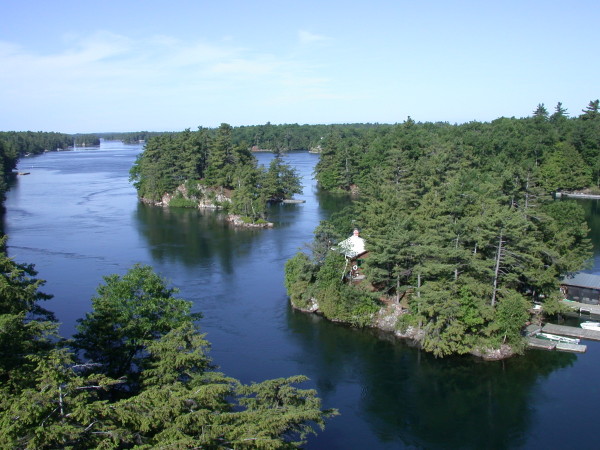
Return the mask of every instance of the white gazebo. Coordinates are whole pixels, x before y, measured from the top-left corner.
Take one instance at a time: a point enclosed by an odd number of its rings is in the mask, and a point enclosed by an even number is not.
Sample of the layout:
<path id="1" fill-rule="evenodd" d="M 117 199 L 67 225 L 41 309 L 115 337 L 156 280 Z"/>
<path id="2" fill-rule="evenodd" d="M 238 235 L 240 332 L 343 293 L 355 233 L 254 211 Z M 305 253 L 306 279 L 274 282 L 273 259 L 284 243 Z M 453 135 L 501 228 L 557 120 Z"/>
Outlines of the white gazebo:
<path id="1" fill-rule="evenodd" d="M 359 231 L 355 229 L 352 236 L 340 242 L 336 247 L 349 259 L 354 259 L 358 257 L 366 252 L 365 245 L 365 240 L 359 236 Z"/>
<path id="2" fill-rule="evenodd" d="M 365 247 L 365 240 L 359 236 L 359 231 L 355 229 L 352 236 L 342 241 L 336 246 L 336 250 L 345 255 L 346 263 L 342 275 L 342 279 L 347 276 L 352 280 L 357 281 L 361 280 L 365 277 L 361 272 L 360 267 L 363 259 L 359 259 L 368 253 Z M 350 272 L 346 271 L 350 265 Z"/>

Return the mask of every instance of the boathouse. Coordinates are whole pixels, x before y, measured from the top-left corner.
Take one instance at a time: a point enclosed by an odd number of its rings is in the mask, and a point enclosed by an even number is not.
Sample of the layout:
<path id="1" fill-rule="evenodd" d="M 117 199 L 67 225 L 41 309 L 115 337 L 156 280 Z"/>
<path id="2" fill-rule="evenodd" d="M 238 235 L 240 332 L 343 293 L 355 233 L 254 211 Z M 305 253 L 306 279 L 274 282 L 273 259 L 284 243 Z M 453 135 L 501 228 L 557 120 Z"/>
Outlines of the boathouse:
<path id="1" fill-rule="evenodd" d="M 572 276 L 566 277 L 561 281 L 561 291 L 563 294 L 565 299 L 585 304 L 596 305 L 600 304 L 600 275 L 584 273 L 577 273 Z"/>
<path id="2" fill-rule="evenodd" d="M 368 254 L 365 245 L 365 240 L 359 236 L 359 230 L 354 228 L 353 235 L 339 243 L 335 248 L 343 254 L 345 255 L 346 261 L 345 273 L 349 274 L 350 278 L 355 280 L 365 278 L 361 273 L 361 267 Z"/>

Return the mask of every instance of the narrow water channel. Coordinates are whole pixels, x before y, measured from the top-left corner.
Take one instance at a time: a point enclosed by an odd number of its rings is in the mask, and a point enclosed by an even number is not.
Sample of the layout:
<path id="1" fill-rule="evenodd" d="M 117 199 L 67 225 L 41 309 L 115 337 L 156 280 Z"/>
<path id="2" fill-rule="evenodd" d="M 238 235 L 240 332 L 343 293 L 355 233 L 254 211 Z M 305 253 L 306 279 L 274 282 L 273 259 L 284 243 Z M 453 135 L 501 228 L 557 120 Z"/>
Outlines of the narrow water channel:
<path id="1" fill-rule="evenodd" d="M 179 295 L 194 302 L 194 310 L 203 312 L 202 327 L 212 345 L 212 360 L 226 373 L 247 382 L 300 374 L 307 375 L 327 406 L 339 408 L 341 415 L 328 422 L 326 430 L 309 441 L 308 449 L 398 448 L 523 448 L 596 447 L 595 406 L 600 398 L 600 344 L 589 343 L 586 355 L 537 351 L 506 361 L 488 363 L 469 357 L 437 359 L 402 342 L 368 330 L 355 330 L 290 310 L 283 285 L 284 262 L 311 240 L 315 226 L 342 205 L 345 199 L 318 193 L 311 175 L 319 156 L 306 153 L 290 153 L 285 159 L 303 175 L 305 204 L 272 206 L 269 214 L 276 226 L 269 230 L 235 230 L 226 225 L 217 212 L 153 208 L 138 203 L 127 173 L 141 147 L 103 141 L 102 147 L 46 154 L 21 160 L 19 169 L 31 173 L 17 179 L 8 195 L 2 227 L 9 236 L 9 254 L 19 262 L 34 263 L 40 278 L 48 280 L 43 290 L 55 297 L 44 305 L 56 313 L 64 336 L 72 334 L 77 319 L 90 309 L 90 300 L 104 275 L 124 272 L 137 262 L 148 264 L 181 290 Z M 599 221 L 595 202 L 586 205 L 592 226 Z M 259 162 L 267 164 L 272 155 L 258 154 Z M 600 236 L 600 225 L 593 234 Z"/>

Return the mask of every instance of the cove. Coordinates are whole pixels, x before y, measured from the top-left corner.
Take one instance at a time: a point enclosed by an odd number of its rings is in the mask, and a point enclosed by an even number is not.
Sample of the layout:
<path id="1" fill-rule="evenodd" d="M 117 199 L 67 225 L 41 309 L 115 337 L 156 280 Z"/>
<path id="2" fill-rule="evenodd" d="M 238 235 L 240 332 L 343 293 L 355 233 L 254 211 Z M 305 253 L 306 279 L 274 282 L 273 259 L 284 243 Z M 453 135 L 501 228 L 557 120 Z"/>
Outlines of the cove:
<path id="1" fill-rule="evenodd" d="M 341 207 L 347 199 L 318 192 L 311 175 L 319 156 L 302 152 L 288 154 L 284 159 L 302 174 L 304 187 L 300 205 L 272 205 L 269 216 L 276 226 L 268 230 L 236 229 L 227 225 L 218 212 L 155 208 L 139 203 L 127 174 L 141 146 L 104 141 L 101 146 L 22 159 L 18 168 L 31 174 L 16 179 L 7 196 L 2 228 L 9 237 L 9 255 L 17 261 L 35 264 L 39 277 L 48 281 L 42 290 L 55 296 L 43 305 L 57 314 L 64 337 L 73 333 L 76 321 L 90 309 L 90 300 L 105 274 L 122 274 L 136 262 L 148 264 L 180 290 L 179 296 L 194 301 L 194 309 L 205 314 L 200 326 L 212 344 L 211 356 L 224 372 L 245 382 L 302 374 L 308 376 L 327 407 L 339 408 L 341 415 L 328 421 L 326 430 L 309 440 L 308 449 L 382 448 L 554 448 L 565 446 L 595 447 L 595 405 L 600 396 L 596 380 L 600 374 L 600 344 L 588 341 L 585 355 L 536 351 L 506 361 L 486 362 L 470 357 L 438 359 L 377 331 L 353 329 L 290 309 L 283 284 L 284 262 L 312 239 L 313 228 Z M 596 249 L 600 234 L 598 203 L 585 203 Z M 257 154 L 260 164 L 268 164 L 272 154 Z"/>

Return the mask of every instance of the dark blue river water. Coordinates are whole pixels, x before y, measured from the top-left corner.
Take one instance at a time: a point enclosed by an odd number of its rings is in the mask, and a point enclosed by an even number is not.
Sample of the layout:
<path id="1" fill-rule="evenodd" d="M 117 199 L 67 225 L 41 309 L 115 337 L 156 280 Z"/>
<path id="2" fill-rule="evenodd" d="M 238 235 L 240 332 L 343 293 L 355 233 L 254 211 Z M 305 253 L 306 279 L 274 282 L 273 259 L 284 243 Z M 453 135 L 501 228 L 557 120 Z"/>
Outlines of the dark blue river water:
<path id="1" fill-rule="evenodd" d="M 304 204 L 273 206 L 269 214 L 276 227 L 268 230 L 238 230 L 227 227 L 218 213 L 157 208 L 140 205 L 127 174 L 141 147 L 103 141 L 102 147 L 52 153 L 22 159 L 19 168 L 31 174 L 19 177 L 7 197 L 3 228 L 9 236 L 9 254 L 20 262 L 34 263 L 39 277 L 48 281 L 42 290 L 55 296 L 43 306 L 57 313 L 63 335 L 72 334 L 76 320 L 90 310 L 90 300 L 105 274 L 122 274 L 136 262 L 148 264 L 180 290 L 180 296 L 194 302 L 195 310 L 204 313 L 201 325 L 212 345 L 212 356 L 223 372 L 247 382 L 300 374 L 307 374 L 326 406 L 339 408 L 341 415 L 329 421 L 325 430 L 309 441 L 308 449 L 434 448 L 597 448 L 596 405 L 600 403 L 600 344 L 588 342 L 588 352 L 582 355 L 537 351 L 506 361 L 489 363 L 468 357 L 437 359 L 388 336 L 369 331 L 352 329 L 290 310 L 283 285 L 283 268 L 286 260 L 312 239 L 313 228 L 346 200 L 318 193 L 311 175 L 319 156 L 307 153 L 291 153 L 285 158 L 304 178 Z M 587 203 L 589 213 L 595 221 L 597 203 Z M 257 154 L 260 163 L 269 163 L 271 154 Z"/>

